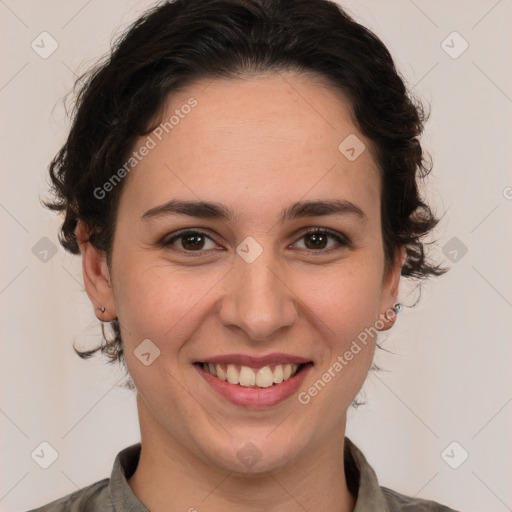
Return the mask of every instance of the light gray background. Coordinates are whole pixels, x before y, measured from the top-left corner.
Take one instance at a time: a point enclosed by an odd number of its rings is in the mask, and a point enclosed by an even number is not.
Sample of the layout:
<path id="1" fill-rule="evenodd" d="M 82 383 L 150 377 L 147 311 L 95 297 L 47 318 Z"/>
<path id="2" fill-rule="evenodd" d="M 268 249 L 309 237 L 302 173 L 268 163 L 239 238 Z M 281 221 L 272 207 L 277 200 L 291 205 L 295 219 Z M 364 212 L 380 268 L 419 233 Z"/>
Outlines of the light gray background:
<path id="1" fill-rule="evenodd" d="M 358 444 L 376 470 L 381 484 L 407 494 L 432 499 L 467 512 L 512 510 L 511 469 L 512 386 L 510 328 L 512 302 L 511 281 L 511 112 L 512 106 L 511 37 L 512 0 L 386 0 L 342 1 L 355 18 L 376 32 L 387 45 L 410 86 L 430 104 L 433 112 L 423 141 L 436 163 L 429 183 L 430 199 L 445 216 L 437 233 L 439 241 L 432 254 L 453 267 L 448 275 L 423 288 L 422 301 L 413 309 L 405 309 L 384 345 L 396 355 L 378 351 L 376 362 L 389 371 L 370 375 L 363 389 L 368 404 L 350 413 L 347 434 Z M 0 391 L 1 466 L 0 501 L 1 511 L 20 511 L 44 504 L 109 475 L 116 452 L 140 439 L 133 393 L 116 387 L 123 374 L 98 357 L 84 362 L 71 350 L 73 339 L 80 348 L 90 348 L 100 340 L 100 330 L 83 287 L 80 258 L 65 253 L 56 240 L 60 219 L 40 206 L 38 198 L 47 196 L 46 167 L 63 142 L 68 125 L 60 99 L 72 88 L 74 78 L 108 50 L 112 36 L 124 28 L 153 1 L 28 1 L 0 0 L 0 31 L 2 58 L 0 80 L 2 184 L 0 192 L 1 256 L 0 281 L 1 348 Z M 53 445 L 59 456 L 45 471 L 30 456 L 43 440 Z M 30 46 L 46 30 L 60 45 L 48 59 L 41 58 Z M 59 249 L 45 264 L 34 247 L 45 236 Z M 452 53 L 462 48 L 457 36 L 446 39 L 455 30 L 470 46 L 457 59 L 449 55 L 441 44 L 452 46 Z M 400 296 L 406 304 L 414 303 L 415 296 L 405 285 Z M 456 469 L 449 467 L 461 461 L 465 449 L 470 457 Z"/>

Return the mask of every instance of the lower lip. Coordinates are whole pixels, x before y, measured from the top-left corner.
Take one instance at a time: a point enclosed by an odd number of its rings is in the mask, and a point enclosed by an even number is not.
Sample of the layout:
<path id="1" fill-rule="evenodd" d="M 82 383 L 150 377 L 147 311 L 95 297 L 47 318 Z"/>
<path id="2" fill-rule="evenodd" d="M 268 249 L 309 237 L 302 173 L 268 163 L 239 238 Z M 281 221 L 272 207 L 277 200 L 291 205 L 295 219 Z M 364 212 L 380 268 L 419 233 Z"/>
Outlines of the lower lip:
<path id="1" fill-rule="evenodd" d="M 261 408 L 275 405 L 283 401 L 295 393 L 301 384 L 313 364 L 308 364 L 299 372 L 292 377 L 281 383 L 273 385 L 267 388 L 248 388 L 228 383 L 227 381 L 223 381 L 202 369 L 197 363 L 195 366 L 197 370 L 201 375 L 212 387 L 216 391 L 230 402 L 240 406 Z"/>

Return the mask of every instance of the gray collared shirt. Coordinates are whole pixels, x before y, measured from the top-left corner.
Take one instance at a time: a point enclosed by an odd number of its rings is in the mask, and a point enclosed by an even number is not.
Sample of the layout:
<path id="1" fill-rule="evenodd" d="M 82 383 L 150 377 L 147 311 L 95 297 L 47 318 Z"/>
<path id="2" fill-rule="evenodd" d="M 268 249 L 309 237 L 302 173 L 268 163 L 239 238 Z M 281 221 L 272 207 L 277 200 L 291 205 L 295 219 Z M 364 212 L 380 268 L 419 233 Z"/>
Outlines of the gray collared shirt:
<path id="1" fill-rule="evenodd" d="M 139 460 L 141 444 L 137 443 L 124 449 L 118 453 L 113 466 L 110 479 L 106 478 L 30 512 L 149 512 L 147 508 L 140 502 L 131 489 L 127 481 L 135 471 Z M 432 501 L 406 496 L 379 485 L 376 474 L 362 453 L 346 436 L 345 438 L 344 460 L 347 482 L 350 492 L 357 497 L 354 512 L 458 512 L 453 509 Z"/>

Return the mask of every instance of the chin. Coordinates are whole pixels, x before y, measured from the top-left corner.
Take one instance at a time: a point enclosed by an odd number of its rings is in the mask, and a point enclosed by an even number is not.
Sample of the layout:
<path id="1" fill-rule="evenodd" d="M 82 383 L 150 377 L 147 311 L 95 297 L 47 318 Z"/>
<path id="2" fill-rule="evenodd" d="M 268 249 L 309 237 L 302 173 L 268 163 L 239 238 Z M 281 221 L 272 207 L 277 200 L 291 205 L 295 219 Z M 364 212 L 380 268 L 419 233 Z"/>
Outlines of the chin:
<path id="1" fill-rule="evenodd" d="M 306 444 L 306 439 L 299 440 L 291 435 L 286 426 L 280 434 L 270 433 L 272 429 L 260 429 L 255 433 L 248 432 L 231 437 L 227 435 L 223 436 L 223 442 L 208 445 L 202 447 L 203 456 L 207 456 L 213 464 L 223 470 L 244 475 L 260 475 L 274 471 L 294 461 L 301 450 Z"/>

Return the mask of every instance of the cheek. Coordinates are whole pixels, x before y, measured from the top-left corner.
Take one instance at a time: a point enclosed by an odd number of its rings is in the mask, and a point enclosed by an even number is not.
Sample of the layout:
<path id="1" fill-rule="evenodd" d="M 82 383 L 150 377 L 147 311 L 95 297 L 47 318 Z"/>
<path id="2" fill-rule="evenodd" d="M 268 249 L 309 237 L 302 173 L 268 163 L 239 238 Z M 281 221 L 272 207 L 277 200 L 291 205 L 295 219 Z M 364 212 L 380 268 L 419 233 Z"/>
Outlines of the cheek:
<path id="1" fill-rule="evenodd" d="M 318 345 L 318 357 L 317 374 L 299 396 L 299 402 L 307 406 L 311 413 L 325 414 L 326 409 L 330 411 L 323 428 L 328 429 L 341 421 L 351 403 L 360 390 L 367 376 L 373 360 L 376 340 L 376 322 L 379 318 L 381 273 L 377 266 L 368 265 L 355 267 L 347 272 L 335 272 L 327 279 L 323 280 L 323 291 L 316 287 L 316 293 L 312 296 L 307 305 L 311 309 L 310 318 L 317 318 L 316 331 L 322 338 L 322 343 Z"/>
<path id="2" fill-rule="evenodd" d="M 226 272 L 225 268 L 210 268 L 201 270 L 200 266 L 185 268 L 168 263 L 163 259 L 150 258 L 148 254 L 131 253 L 119 251 L 124 257 L 119 258 L 115 282 L 116 311 L 120 321 L 127 366 L 136 373 L 132 375 L 135 381 L 141 369 L 140 364 L 134 356 L 143 340 L 148 339 L 158 347 L 159 357 L 154 365 L 163 371 L 174 373 L 179 366 L 190 361 L 190 353 L 195 349 L 195 340 L 200 338 L 196 333 L 205 327 L 205 323 L 209 318 L 216 295 L 216 288 L 222 283 L 222 279 Z"/>
<path id="3" fill-rule="evenodd" d="M 194 331 L 201 322 L 199 315 L 201 311 L 200 300 L 204 293 L 201 283 L 193 283 L 193 278 L 172 271 L 162 263 L 144 265 L 140 259 L 138 264 L 130 265 L 124 263 L 123 272 L 119 272 L 116 290 L 116 303 L 117 313 L 120 320 L 126 363 L 129 371 L 141 395 L 149 398 L 146 405 L 150 407 L 162 398 L 162 402 L 157 404 L 162 410 L 155 416 L 170 414 L 177 408 L 186 414 L 187 402 L 173 399 L 180 396 L 181 382 L 175 376 L 183 358 L 182 349 L 193 335 Z"/>
<path id="4" fill-rule="evenodd" d="M 165 267 L 160 264 L 145 267 L 141 265 L 137 267 L 125 268 L 125 272 L 121 275 L 116 288 L 116 308 L 119 319 L 128 332 L 127 343 L 133 343 L 140 339 L 148 338 L 163 341 L 164 335 L 176 337 L 176 331 L 180 330 L 190 321 L 191 313 L 201 297 L 203 288 L 207 285 L 196 279 L 170 271 L 166 272 Z"/>
<path id="5" fill-rule="evenodd" d="M 380 305 L 380 294 L 382 275 L 381 269 L 371 260 L 367 264 L 363 261 L 352 264 L 342 264 L 327 271 L 318 271 L 316 275 L 312 272 L 305 280 L 304 277 L 297 279 L 294 289 L 296 292 L 323 324 L 325 328 L 333 330 L 331 336 L 343 340 L 355 335 L 362 329 L 374 324 L 379 315 Z"/>

